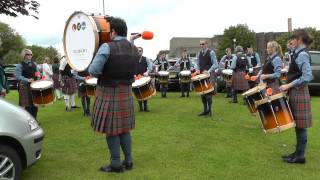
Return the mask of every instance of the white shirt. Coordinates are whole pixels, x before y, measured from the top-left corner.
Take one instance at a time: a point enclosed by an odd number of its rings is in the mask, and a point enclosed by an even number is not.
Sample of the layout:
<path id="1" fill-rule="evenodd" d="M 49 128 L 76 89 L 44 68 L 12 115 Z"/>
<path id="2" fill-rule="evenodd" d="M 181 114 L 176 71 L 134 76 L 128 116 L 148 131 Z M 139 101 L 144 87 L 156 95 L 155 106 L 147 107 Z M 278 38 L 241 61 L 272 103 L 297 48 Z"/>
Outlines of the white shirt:
<path id="1" fill-rule="evenodd" d="M 45 63 L 42 65 L 43 73 L 44 77 L 45 75 L 45 80 L 52 80 L 53 73 L 52 70 L 52 66 L 50 64 Z"/>
<path id="2" fill-rule="evenodd" d="M 62 58 L 60 61 L 60 63 L 59 70 L 63 71 L 65 68 L 67 64 L 67 62 L 66 58 Z"/>

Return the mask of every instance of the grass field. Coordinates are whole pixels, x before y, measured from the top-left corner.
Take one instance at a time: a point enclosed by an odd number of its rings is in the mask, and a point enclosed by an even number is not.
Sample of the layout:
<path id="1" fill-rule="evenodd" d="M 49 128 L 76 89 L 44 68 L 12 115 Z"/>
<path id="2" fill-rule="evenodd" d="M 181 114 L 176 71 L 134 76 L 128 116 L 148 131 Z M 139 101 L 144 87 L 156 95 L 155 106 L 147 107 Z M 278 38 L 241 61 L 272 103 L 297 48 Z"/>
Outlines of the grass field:
<path id="1" fill-rule="evenodd" d="M 151 112 L 147 113 L 136 112 L 136 129 L 132 131 L 133 141 L 134 170 L 119 174 L 108 174 L 97 171 L 100 166 L 109 162 L 109 155 L 104 136 L 95 133 L 91 130 L 89 118 L 83 117 L 81 109 L 77 109 L 73 112 L 64 112 L 64 101 L 57 101 L 54 105 L 39 109 L 38 118 L 45 133 L 45 139 L 43 144 L 42 157 L 36 164 L 24 172 L 23 179 L 28 180 L 46 179 L 50 180 L 65 179 L 69 180 L 78 179 L 168 179 L 307 179 L 320 179 L 320 126 L 319 122 L 320 114 L 320 97 L 312 97 L 312 106 L 314 125 L 308 132 L 309 138 L 306 157 L 307 163 L 303 165 L 294 165 L 282 163 L 281 155 L 292 152 L 295 144 L 295 137 L 294 128 L 280 134 L 267 135 L 262 132 L 258 118 L 249 114 L 246 106 L 242 105 L 242 101 L 238 104 L 228 104 L 222 93 L 214 97 L 213 118 L 201 118 L 196 115 L 202 110 L 201 100 L 196 94 L 192 93 L 190 98 L 179 98 L 180 94 L 170 92 L 167 99 L 161 99 L 158 95 L 150 100 L 149 104 Z M 8 95 L 7 99 L 15 104 L 18 100 L 17 92 L 13 91 Z M 79 98 L 76 104 L 80 106 Z"/>

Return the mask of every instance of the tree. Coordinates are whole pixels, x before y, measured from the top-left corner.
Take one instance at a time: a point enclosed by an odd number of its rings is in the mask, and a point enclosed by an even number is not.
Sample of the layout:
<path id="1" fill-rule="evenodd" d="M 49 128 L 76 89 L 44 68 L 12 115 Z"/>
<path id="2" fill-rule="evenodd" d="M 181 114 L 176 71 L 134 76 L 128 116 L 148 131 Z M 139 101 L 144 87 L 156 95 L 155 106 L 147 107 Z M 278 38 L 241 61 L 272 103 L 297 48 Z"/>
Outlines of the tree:
<path id="1" fill-rule="evenodd" d="M 0 21 L 0 38 L 2 42 L 2 44 L 0 47 L 0 58 L 3 58 L 5 61 L 5 63 L 11 62 L 15 62 L 17 60 L 13 59 L 8 59 L 12 57 L 13 57 L 12 54 L 20 54 L 20 53 L 25 46 L 25 43 L 22 37 L 7 25 L 8 24 L 2 23 Z M 10 52 L 11 55 L 10 56 L 8 56 L 6 55 Z"/>
<path id="2" fill-rule="evenodd" d="M 314 41 L 311 45 L 309 49 L 311 50 L 315 50 L 319 51 L 320 49 L 320 31 L 317 31 L 316 28 L 308 27 L 305 28 L 312 37 L 314 40 Z M 284 52 L 287 51 L 287 42 L 289 38 L 292 34 L 292 33 L 287 32 L 289 33 L 285 33 L 281 36 L 276 39 L 277 42 L 281 45 L 282 49 Z"/>
<path id="3" fill-rule="evenodd" d="M 235 45 L 240 45 L 244 48 L 249 47 L 251 46 L 255 48 L 256 46 L 256 39 L 255 32 L 249 29 L 249 27 L 245 24 L 239 24 L 235 26 L 230 26 L 229 28 L 224 30 L 224 34 L 223 34 L 222 38 L 219 39 L 218 46 L 218 51 L 217 53 L 218 57 L 222 57 L 225 53 L 225 49 L 228 48 L 234 49 L 234 41 L 232 40 L 236 39 Z"/>
<path id="4" fill-rule="evenodd" d="M 38 9 L 40 5 L 37 1 L 31 0 L 0 0 L 0 14 L 5 14 L 10 16 L 17 17 L 18 15 L 19 14 L 29 16 L 31 16 L 37 19 L 39 18 L 35 15 L 36 14 L 38 14 Z M 29 13 L 31 12 L 34 13 L 34 14 Z"/>
<path id="5" fill-rule="evenodd" d="M 49 57 L 52 61 L 53 59 L 53 58 L 59 55 L 58 50 L 55 48 L 51 46 L 49 47 L 43 47 L 35 45 L 27 46 L 27 48 L 31 50 L 33 53 L 33 57 L 32 59 L 39 64 L 42 64 L 45 57 Z"/>

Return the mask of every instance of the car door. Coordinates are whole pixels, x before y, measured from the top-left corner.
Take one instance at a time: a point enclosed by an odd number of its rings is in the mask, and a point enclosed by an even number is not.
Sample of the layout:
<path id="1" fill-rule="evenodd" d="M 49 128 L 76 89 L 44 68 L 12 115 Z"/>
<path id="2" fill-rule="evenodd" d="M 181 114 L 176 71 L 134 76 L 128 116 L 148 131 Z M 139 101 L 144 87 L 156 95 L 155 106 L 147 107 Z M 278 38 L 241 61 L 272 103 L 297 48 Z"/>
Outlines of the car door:
<path id="1" fill-rule="evenodd" d="M 320 52 L 310 52 L 311 58 L 312 59 L 311 66 L 314 79 L 309 83 L 309 86 L 312 88 L 317 87 L 315 88 L 320 88 Z"/>

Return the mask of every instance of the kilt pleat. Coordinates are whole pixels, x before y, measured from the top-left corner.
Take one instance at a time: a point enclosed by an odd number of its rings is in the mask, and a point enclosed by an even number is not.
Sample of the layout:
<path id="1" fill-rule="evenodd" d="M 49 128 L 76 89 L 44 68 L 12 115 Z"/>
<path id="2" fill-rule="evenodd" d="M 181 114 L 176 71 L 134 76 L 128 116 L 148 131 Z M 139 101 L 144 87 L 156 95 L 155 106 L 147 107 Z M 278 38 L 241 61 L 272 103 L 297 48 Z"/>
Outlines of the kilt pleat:
<path id="1" fill-rule="evenodd" d="M 98 132 L 103 133 L 109 136 L 118 135 L 123 133 L 128 132 L 135 127 L 135 123 L 134 108 L 133 102 L 132 89 L 131 85 L 119 85 L 115 87 L 107 87 L 97 86 L 93 112 L 91 125 L 94 131 Z"/>
<path id="2" fill-rule="evenodd" d="M 31 88 L 29 84 L 28 85 L 22 84 L 24 83 L 19 83 L 19 105 L 23 107 L 29 107 L 33 106 L 32 96 L 31 92 Z"/>
<path id="3" fill-rule="evenodd" d="M 52 81 L 53 79 L 53 85 L 54 89 L 60 89 L 61 88 L 60 85 L 59 78 L 59 74 L 53 74 Z"/>
<path id="4" fill-rule="evenodd" d="M 64 77 L 64 81 L 63 79 L 64 82 L 62 88 L 63 95 L 64 94 L 71 95 L 75 93 L 76 93 L 77 88 L 76 79 L 73 77 Z"/>
<path id="5" fill-rule="evenodd" d="M 232 88 L 237 91 L 242 91 L 247 90 L 249 89 L 249 85 L 247 80 L 245 78 L 246 73 L 243 71 L 234 71 L 232 77 Z"/>
<path id="6" fill-rule="evenodd" d="M 312 118 L 311 107 L 310 96 L 308 86 L 302 86 L 304 87 L 296 88 L 291 88 L 289 91 L 289 103 L 292 113 L 294 119 L 298 128 L 307 128 L 312 126 Z"/>

